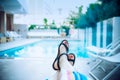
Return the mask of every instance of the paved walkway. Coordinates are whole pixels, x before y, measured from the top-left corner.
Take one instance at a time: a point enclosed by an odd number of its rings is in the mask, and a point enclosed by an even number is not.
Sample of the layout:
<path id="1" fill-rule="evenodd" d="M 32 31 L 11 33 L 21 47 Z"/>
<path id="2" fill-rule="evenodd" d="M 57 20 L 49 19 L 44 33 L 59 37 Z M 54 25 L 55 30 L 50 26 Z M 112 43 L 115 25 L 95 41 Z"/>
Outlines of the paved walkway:
<path id="1" fill-rule="evenodd" d="M 40 57 L 42 58 L 34 58 L 18 59 L 1 59 L 0 62 L 0 80 L 46 80 L 44 79 L 49 78 L 53 76 L 55 72 L 52 68 L 52 66 L 53 58 L 48 57 L 44 58 Z M 80 58 L 76 60 L 75 68 L 80 72 L 83 74 L 88 75 L 89 66 L 86 65 L 87 61 L 86 59 L 80 59 Z"/>

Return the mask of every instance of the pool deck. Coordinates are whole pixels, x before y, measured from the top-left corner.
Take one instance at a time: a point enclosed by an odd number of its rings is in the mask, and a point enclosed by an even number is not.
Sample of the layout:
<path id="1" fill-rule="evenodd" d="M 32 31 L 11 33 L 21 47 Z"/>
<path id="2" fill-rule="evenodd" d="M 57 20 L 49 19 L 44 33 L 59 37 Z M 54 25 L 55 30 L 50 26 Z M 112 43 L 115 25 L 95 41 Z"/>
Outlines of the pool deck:
<path id="1" fill-rule="evenodd" d="M 44 80 L 53 76 L 56 71 L 55 72 L 52 68 L 52 64 L 54 59 L 54 57 L 41 57 L 43 56 L 36 58 L 26 58 L 4 59 L 0 59 L 0 80 Z M 0 51 L 15 47 L 20 46 L 31 43 L 38 41 L 40 41 L 40 39 L 24 39 L 20 40 L 7 43 L 1 44 L 0 45 Z M 90 66 L 86 63 L 88 63 L 89 59 L 81 58 L 77 58 L 76 61 L 75 66 L 74 66 L 77 71 L 88 76 L 89 76 L 89 73 L 88 73 L 90 69 Z"/>

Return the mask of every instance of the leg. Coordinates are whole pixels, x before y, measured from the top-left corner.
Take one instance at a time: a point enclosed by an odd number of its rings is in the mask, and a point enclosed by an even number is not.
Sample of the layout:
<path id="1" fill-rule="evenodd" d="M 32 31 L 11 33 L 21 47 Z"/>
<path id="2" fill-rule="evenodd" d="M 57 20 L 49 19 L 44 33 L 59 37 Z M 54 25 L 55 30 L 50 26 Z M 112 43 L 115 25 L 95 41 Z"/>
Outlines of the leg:
<path id="1" fill-rule="evenodd" d="M 59 62 L 60 69 L 64 69 L 70 71 L 74 71 L 74 68 L 73 67 L 68 60 L 66 55 L 62 55 L 61 57 L 60 55 Z"/>
<path id="2" fill-rule="evenodd" d="M 58 79 L 56 80 L 74 80 L 74 76 L 73 73 L 74 69 L 72 65 L 70 64 L 68 60 L 68 56 L 64 53 L 60 55 L 59 58 L 58 62 L 60 67 L 60 70 L 58 74 Z"/>

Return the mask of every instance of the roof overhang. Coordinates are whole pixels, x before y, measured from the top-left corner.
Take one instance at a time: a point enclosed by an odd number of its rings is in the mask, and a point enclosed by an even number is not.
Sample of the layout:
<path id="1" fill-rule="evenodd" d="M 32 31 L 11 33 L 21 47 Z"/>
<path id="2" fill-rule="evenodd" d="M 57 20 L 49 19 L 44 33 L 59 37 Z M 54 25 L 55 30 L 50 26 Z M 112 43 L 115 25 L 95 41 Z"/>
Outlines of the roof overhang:
<path id="1" fill-rule="evenodd" d="M 6 13 L 17 14 L 26 14 L 27 12 L 27 5 L 26 0 L 0 0 L 0 11 L 5 11 Z"/>

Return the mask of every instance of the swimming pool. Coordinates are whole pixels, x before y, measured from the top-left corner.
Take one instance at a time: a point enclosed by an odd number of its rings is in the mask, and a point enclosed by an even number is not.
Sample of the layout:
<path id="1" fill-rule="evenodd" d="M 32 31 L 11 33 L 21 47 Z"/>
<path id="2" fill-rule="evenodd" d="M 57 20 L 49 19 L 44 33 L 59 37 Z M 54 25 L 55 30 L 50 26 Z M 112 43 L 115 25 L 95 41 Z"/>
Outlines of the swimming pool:
<path id="1" fill-rule="evenodd" d="M 21 46 L 14 48 L 2 51 L 0 51 L 0 58 L 7 58 L 5 57 L 10 58 L 16 58 L 20 57 L 23 58 L 21 57 L 28 58 L 32 58 L 47 57 L 45 56 L 51 57 L 55 57 L 57 54 L 58 47 L 60 42 L 62 41 L 60 40 L 40 40 L 40 41 L 29 44 L 22 46 Z M 88 58 L 88 56 L 84 47 L 83 46 L 82 42 L 78 40 L 68 40 L 70 45 L 69 52 L 69 53 L 73 53 L 77 56 L 76 57 Z"/>

